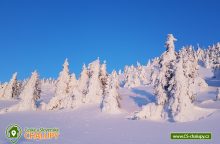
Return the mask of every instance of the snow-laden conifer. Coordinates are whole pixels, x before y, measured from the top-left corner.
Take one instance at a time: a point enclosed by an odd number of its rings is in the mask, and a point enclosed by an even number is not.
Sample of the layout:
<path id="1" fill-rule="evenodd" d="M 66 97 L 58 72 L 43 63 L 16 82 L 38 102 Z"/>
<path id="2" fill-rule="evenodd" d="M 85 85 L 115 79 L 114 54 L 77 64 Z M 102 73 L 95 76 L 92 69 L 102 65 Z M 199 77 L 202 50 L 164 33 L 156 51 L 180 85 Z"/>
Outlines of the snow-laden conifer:
<path id="1" fill-rule="evenodd" d="M 41 87 L 38 73 L 35 71 L 34 71 L 24 87 L 24 88 L 19 97 L 20 97 L 21 101 L 20 99 L 19 103 L 8 108 L 1 110 L 1 113 L 16 111 L 24 111 L 37 110 L 38 106 L 37 100 L 40 99 L 41 89 Z"/>
<path id="2" fill-rule="evenodd" d="M 72 98 L 69 94 L 69 85 L 70 81 L 69 66 L 68 60 L 66 59 L 63 65 L 63 70 L 61 71 L 57 80 L 55 94 L 53 98 L 50 101 L 47 106 L 47 109 L 50 110 L 60 109 L 67 108 L 71 108 L 72 106 Z"/>
<path id="3" fill-rule="evenodd" d="M 118 79 L 115 71 L 113 71 L 111 75 L 108 76 L 107 80 L 107 84 L 105 90 L 104 96 L 101 106 L 101 110 L 104 112 L 115 114 L 120 113 L 120 112 L 119 95 L 117 89 L 118 91 Z"/>
<path id="4" fill-rule="evenodd" d="M 99 78 L 100 74 L 100 62 L 98 58 L 97 60 L 96 60 L 89 64 L 89 83 L 88 92 L 86 96 L 85 102 L 88 103 L 98 103 L 100 104 L 102 100 L 103 89 L 102 88 L 101 82 Z"/>
<path id="5" fill-rule="evenodd" d="M 19 86 L 17 80 L 17 73 L 14 73 L 10 81 L 7 85 L 5 89 L 4 96 L 2 96 L 6 99 L 11 99 L 17 97 L 19 92 Z"/>
<path id="6" fill-rule="evenodd" d="M 78 88 L 79 90 L 82 94 L 82 101 L 85 102 L 86 96 L 88 92 L 89 81 L 89 77 L 87 68 L 85 64 L 84 63 L 81 74 L 80 73 L 80 77 L 78 81 Z"/>

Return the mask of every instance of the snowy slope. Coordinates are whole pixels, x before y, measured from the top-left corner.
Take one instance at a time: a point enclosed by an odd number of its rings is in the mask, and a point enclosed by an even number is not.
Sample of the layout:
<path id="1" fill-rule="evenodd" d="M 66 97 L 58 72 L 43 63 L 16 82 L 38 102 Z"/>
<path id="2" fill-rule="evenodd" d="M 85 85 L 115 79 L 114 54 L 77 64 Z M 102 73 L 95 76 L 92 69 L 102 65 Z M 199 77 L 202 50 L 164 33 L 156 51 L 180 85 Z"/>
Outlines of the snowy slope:
<path id="1" fill-rule="evenodd" d="M 101 112 L 99 106 L 95 105 L 89 105 L 83 106 L 75 110 L 54 111 L 39 111 L 31 112 L 33 111 L 8 113 L 0 115 L 0 144 L 7 144 L 8 142 L 4 135 L 7 126 L 13 123 L 19 124 L 22 128 L 31 127 L 41 128 L 42 127 L 49 128 L 53 127 L 60 128 L 60 136 L 58 140 L 42 141 L 27 141 L 22 137 L 18 142 L 22 144 L 32 143 L 37 144 L 42 143 L 50 143 L 65 144 L 69 143 L 78 144 L 158 144 L 162 143 L 169 144 L 167 143 L 178 144 L 192 144 L 196 143 L 209 144 L 218 144 L 220 140 L 219 136 L 220 132 L 219 124 L 220 118 L 220 102 L 213 101 L 216 94 L 216 88 L 220 86 L 219 78 L 212 79 L 213 74 L 209 69 L 200 68 L 200 75 L 205 79 L 210 86 L 200 92 L 195 103 L 199 107 L 207 109 L 216 109 L 215 113 L 197 121 L 183 123 L 165 122 L 157 122 L 146 120 L 132 120 L 128 119 L 129 115 L 136 111 L 140 110 L 142 106 L 155 101 L 155 95 L 154 97 L 152 86 L 132 88 L 133 89 L 121 88 L 119 92 L 121 99 L 121 107 L 123 111 L 121 114 L 115 115 L 106 114 Z M 170 140 L 170 132 L 212 132 L 213 136 L 213 139 L 209 141 L 174 141 Z M 54 86 L 45 83 L 42 87 L 42 96 L 41 100 L 48 103 L 51 98 L 54 94 Z M 2 100 L 0 103 L 0 108 L 5 108 L 19 102 L 15 100 L 11 101 Z M 193 112 L 192 115 L 196 115 Z"/>
<path id="2" fill-rule="evenodd" d="M 23 127 L 56 127 L 60 128 L 61 134 L 58 140 L 46 141 L 28 141 L 23 138 L 18 142 L 22 144 L 31 143 L 55 143 L 62 144 L 66 143 L 83 144 L 135 144 L 139 143 L 142 144 L 179 143 L 183 144 L 194 143 L 198 142 L 182 141 L 171 141 L 169 133 L 174 131 L 181 132 L 213 132 L 213 140 L 209 141 L 203 141 L 202 143 L 207 143 L 217 144 L 220 140 L 219 134 L 220 130 L 218 126 L 220 119 L 220 110 L 208 118 L 197 121 L 184 123 L 177 123 L 145 121 L 141 121 L 131 120 L 125 119 L 126 115 L 123 114 L 119 115 L 109 115 L 102 113 L 94 106 L 80 108 L 76 111 L 48 112 L 20 112 L 19 114 L 13 113 L 9 113 L 4 115 L 0 115 L 1 123 L 0 128 L 0 132 L 3 133 L 6 126 L 12 123 L 17 123 Z M 8 143 L 4 135 L 0 135 L 0 143 L 4 144 Z"/>

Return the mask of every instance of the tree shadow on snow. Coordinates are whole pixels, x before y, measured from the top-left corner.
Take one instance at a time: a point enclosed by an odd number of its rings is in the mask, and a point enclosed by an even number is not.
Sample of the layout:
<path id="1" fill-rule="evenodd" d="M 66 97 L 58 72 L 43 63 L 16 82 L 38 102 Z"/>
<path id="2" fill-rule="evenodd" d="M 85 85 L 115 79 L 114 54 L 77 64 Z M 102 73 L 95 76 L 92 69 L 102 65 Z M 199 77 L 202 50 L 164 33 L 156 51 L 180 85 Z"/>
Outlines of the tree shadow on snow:
<path id="1" fill-rule="evenodd" d="M 218 78 L 210 78 L 205 80 L 208 85 L 209 86 L 220 87 L 220 79 Z"/>
<path id="2" fill-rule="evenodd" d="M 220 70 L 216 69 L 215 71 L 214 69 L 214 76 L 211 78 L 209 78 L 205 79 L 205 80 L 209 86 L 211 86 L 220 87 Z"/>
<path id="3" fill-rule="evenodd" d="M 140 107 L 142 107 L 142 106 L 152 102 L 156 102 L 154 101 L 156 100 L 154 95 L 150 93 L 143 90 L 137 89 L 132 89 L 133 94 L 134 93 L 138 95 L 134 97 L 135 96 L 130 96 L 131 100 L 132 98 L 136 104 Z"/>

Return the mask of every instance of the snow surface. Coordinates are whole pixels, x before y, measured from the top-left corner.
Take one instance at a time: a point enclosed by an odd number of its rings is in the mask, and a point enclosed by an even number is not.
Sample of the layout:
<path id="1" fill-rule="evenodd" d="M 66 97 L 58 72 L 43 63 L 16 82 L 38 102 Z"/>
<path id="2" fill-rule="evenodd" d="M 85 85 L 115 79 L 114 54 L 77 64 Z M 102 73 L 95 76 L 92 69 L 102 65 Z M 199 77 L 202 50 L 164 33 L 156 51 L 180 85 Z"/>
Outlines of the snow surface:
<path id="1" fill-rule="evenodd" d="M 69 143 L 80 144 L 158 144 L 163 143 L 167 144 L 170 143 L 183 144 L 204 143 L 218 144 L 220 140 L 219 134 L 220 132 L 219 126 L 220 116 L 220 112 L 219 110 L 215 113 L 209 117 L 198 121 L 183 123 L 157 122 L 142 120 L 139 121 L 135 120 L 129 120 L 125 118 L 127 114 L 115 115 L 111 115 L 104 113 L 100 113 L 99 109 L 95 106 L 86 106 L 74 111 L 40 112 L 31 112 L 9 113 L 0 116 L 1 123 L 0 128 L 0 133 L 2 133 L 0 136 L 0 144 L 7 144 L 8 141 L 3 134 L 6 127 L 12 123 L 16 123 L 23 127 L 56 127 L 60 128 L 60 135 L 59 139 L 55 140 L 43 141 L 28 141 L 23 138 L 18 142 L 21 144 L 32 143 L 36 144 L 43 143 L 50 143 L 65 144 Z M 174 141 L 170 140 L 170 132 L 212 132 L 214 138 L 210 141 Z"/>

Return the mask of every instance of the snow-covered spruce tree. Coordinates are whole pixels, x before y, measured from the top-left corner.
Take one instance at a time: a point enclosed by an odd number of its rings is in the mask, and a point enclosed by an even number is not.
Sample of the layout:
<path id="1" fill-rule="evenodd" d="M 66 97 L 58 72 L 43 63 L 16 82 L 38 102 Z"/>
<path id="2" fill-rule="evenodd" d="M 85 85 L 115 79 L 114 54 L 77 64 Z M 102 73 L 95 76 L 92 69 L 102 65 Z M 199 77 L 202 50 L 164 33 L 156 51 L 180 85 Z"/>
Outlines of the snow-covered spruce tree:
<path id="1" fill-rule="evenodd" d="M 141 85 L 140 79 L 139 77 L 139 73 L 137 69 L 137 67 L 136 69 L 133 65 L 129 67 L 127 65 L 125 68 L 125 74 L 124 72 L 125 76 L 125 83 L 124 87 L 131 88 L 136 87 Z"/>
<path id="2" fill-rule="evenodd" d="M 220 99 L 220 88 L 217 88 L 217 92 L 215 93 L 217 93 L 216 97 L 216 101 L 219 101 Z"/>
<path id="3" fill-rule="evenodd" d="M 10 81 L 6 87 L 4 94 L 3 98 L 4 97 L 6 99 L 11 99 L 16 97 L 19 95 L 17 95 L 19 91 L 19 87 L 17 86 L 19 86 L 17 80 L 17 73 L 14 73 Z"/>
<path id="4" fill-rule="evenodd" d="M 78 87 L 80 91 L 82 94 L 82 101 L 85 102 L 86 96 L 88 92 L 89 77 L 87 67 L 85 65 L 84 63 L 81 74 L 80 73 L 80 77 L 78 83 Z"/>
<path id="5" fill-rule="evenodd" d="M 124 73 L 125 81 L 124 87 L 129 87 L 127 88 L 131 87 L 131 84 L 133 80 L 133 77 L 131 77 L 131 68 L 133 68 L 126 65 L 124 69 Z"/>
<path id="6" fill-rule="evenodd" d="M 215 44 L 217 45 L 209 46 L 209 47 L 205 52 L 205 58 L 204 62 L 205 60 L 205 66 L 207 67 L 208 65 L 208 68 L 220 68 L 220 43 Z"/>
<path id="7" fill-rule="evenodd" d="M 173 36 L 172 34 L 168 34 L 168 36 L 166 44 L 166 52 L 162 54 L 162 55 L 159 62 L 159 72 L 156 79 L 154 87 L 155 91 L 156 99 L 158 101 L 156 101 L 158 105 L 164 105 L 168 100 L 168 94 L 169 80 L 171 79 L 173 71 L 173 67 L 172 62 L 174 62 L 176 60 L 176 56 L 174 43 L 176 40 Z"/>
<path id="8" fill-rule="evenodd" d="M 119 95 L 117 90 L 118 84 L 118 80 L 116 75 L 114 74 L 117 72 L 113 71 L 111 75 L 108 76 L 107 80 L 107 84 L 105 88 L 105 91 L 102 103 L 101 104 L 101 108 L 102 112 L 105 112 L 115 114 L 120 113 L 120 112 Z"/>
<path id="9" fill-rule="evenodd" d="M 196 52 L 197 56 L 199 61 L 203 61 L 204 57 L 204 50 L 202 49 L 198 46 L 198 48 Z"/>
<path id="10" fill-rule="evenodd" d="M 37 100 L 40 98 L 41 88 L 39 77 L 38 73 L 35 70 L 32 74 L 32 75 L 28 81 L 27 82 L 24 88 L 19 97 L 20 97 L 21 101 L 17 104 L 5 109 L 1 110 L 1 113 L 16 111 L 22 111 L 37 110 L 38 106 L 37 104 Z"/>
<path id="11" fill-rule="evenodd" d="M 105 62 L 101 65 L 100 70 L 99 78 L 101 82 L 101 86 L 103 91 L 103 96 L 105 93 L 105 88 L 106 90 L 108 76 L 106 68 L 106 61 L 103 61 Z"/>
<path id="12" fill-rule="evenodd" d="M 88 92 L 86 96 L 85 103 L 98 103 L 100 104 L 102 100 L 103 89 L 102 88 L 101 82 L 99 78 L 100 74 L 100 62 L 98 58 L 97 60 L 96 60 L 89 64 L 89 83 Z"/>
<path id="13" fill-rule="evenodd" d="M 135 68 L 134 67 L 133 80 L 133 86 L 131 87 L 136 87 L 141 85 L 141 81 L 139 75 L 140 77 L 140 75 L 139 71 Z"/>
<path id="14" fill-rule="evenodd" d="M 191 93 L 188 93 L 189 89 L 189 87 L 188 78 L 185 76 L 183 66 L 183 62 L 182 58 L 179 58 L 178 62 L 175 64 L 174 69 L 175 69 L 172 77 L 169 82 L 169 89 L 168 87 L 169 94 L 168 109 L 170 112 L 170 117 L 172 120 L 182 122 L 180 121 L 185 121 L 185 119 L 189 113 L 192 108 L 192 102 L 190 98 L 193 96 L 188 95 Z"/>
<path id="15" fill-rule="evenodd" d="M 1 83 L 0 86 L 0 99 L 4 98 L 4 93 L 7 86 L 7 83 Z"/>
<path id="16" fill-rule="evenodd" d="M 36 103 L 38 99 L 40 99 L 41 90 L 41 86 L 38 73 L 35 70 L 32 74 L 31 78 L 30 78 L 25 86 L 23 91 L 21 92 L 20 97 L 22 101 L 21 100 L 21 105 L 25 105 L 23 106 L 25 107 L 21 106 L 24 110 L 30 110 L 28 109 L 35 110 L 36 110 L 37 106 Z"/>
<path id="17" fill-rule="evenodd" d="M 71 75 L 69 86 L 69 95 L 72 100 L 72 102 L 71 107 L 74 108 L 75 108 L 81 105 L 82 103 L 83 94 L 82 93 L 79 89 L 78 84 L 78 82 L 74 73 L 72 74 Z"/>
<path id="18" fill-rule="evenodd" d="M 49 110 L 53 110 L 67 108 L 71 108 L 72 106 L 72 98 L 69 94 L 69 85 L 70 81 L 69 66 L 68 60 L 66 59 L 63 65 L 63 70 L 61 71 L 57 80 L 56 86 L 55 95 L 50 101 L 47 106 L 48 111 Z"/>
<path id="19" fill-rule="evenodd" d="M 119 76 L 115 70 L 113 70 L 111 74 L 112 78 L 117 89 L 121 88 L 120 87 Z"/>
<path id="20" fill-rule="evenodd" d="M 151 70 L 150 66 L 142 66 L 142 68 L 139 75 L 141 76 L 139 76 L 141 84 L 144 85 L 149 85 L 151 82 L 151 77 L 150 79 L 151 74 Z"/>
<path id="21" fill-rule="evenodd" d="M 149 68 L 148 66 L 150 77 L 150 83 L 151 85 L 155 85 L 155 84 L 157 77 L 157 76 L 159 72 L 160 66 L 159 61 L 160 61 L 158 57 L 157 57 L 153 59 L 151 64 Z"/>
<path id="22" fill-rule="evenodd" d="M 190 98 L 192 102 L 196 99 L 196 95 L 197 91 L 195 91 L 199 88 L 200 89 L 206 88 L 208 86 L 206 82 L 199 76 L 198 69 L 198 58 L 196 53 L 193 49 L 191 45 L 190 47 L 188 47 L 184 48 L 179 51 L 179 55 L 183 60 L 184 73 L 187 79 L 190 86 L 188 90 L 188 95 L 191 96 Z"/>
<path id="23" fill-rule="evenodd" d="M 148 77 L 147 72 L 147 67 L 142 65 L 138 62 L 137 63 L 136 73 L 138 73 L 138 77 L 137 78 L 138 82 L 137 80 L 137 86 L 139 84 L 140 85 L 144 85 L 149 84 L 149 81 L 147 75 Z"/>
<path id="24" fill-rule="evenodd" d="M 167 53 L 168 51 L 171 56 L 172 54 L 174 58 L 175 56 L 175 47 L 174 42 L 178 40 L 172 35 L 174 34 L 168 34 L 166 43 L 165 44 Z"/>
<path id="25" fill-rule="evenodd" d="M 210 68 L 211 68 L 210 64 L 209 55 L 210 54 L 206 53 L 205 58 L 205 67 L 209 69 Z"/>
<path id="26" fill-rule="evenodd" d="M 173 75 L 174 70 L 173 67 L 176 60 L 176 56 L 174 43 L 176 40 L 173 36 L 172 34 L 168 34 L 167 42 L 165 43 L 166 45 L 166 52 L 164 52 L 160 58 L 158 67 L 159 71 L 155 77 L 156 77 L 156 79 L 154 83 L 154 86 L 156 98 L 156 103 L 151 103 L 143 107 L 141 111 L 135 113 L 133 119 L 150 119 L 154 120 L 167 119 L 168 117 L 168 115 L 166 111 L 168 102 L 169 100 L 169 92 L 170 82 L 169 82 Z"/>
<path id="27" fill-rule="evenodd" d="M 156 95 L 159 95 L 163 97 L 164 93 L 166 93 L 167 92 L 163 92 L 163 88 L 166 88 L 167 80 L 169 79 L 170 71 L 170 62 L 175 60 L 176 59 L 176 55 L 174 42 L 178 40 L 171 34 L 168 34 L 167 36 L 167 40 L 165 43 L 166 50 L 162 55 L 160 58 L 155 58 L 152 63 L 151 70 L 151 84 L 153 84 L 156 88 L 157 86 L 156 90 Z M 158 87 L 159 85 L 161 85 L 161 88 Z M 157 94 L 157 93 L 161 93 L 159 94 Z"/>
<path id="28" fill-rule="evenodd" d="M 198 61 L 194 54 L 194 52 L 192 48 L 192 46 L 188 47 L 186 47 L 182 48 L 179 52 L 179 55 L 183 62 L 184 74 L 188 81 L 187 82 L 189 86 L 190 84 L 191 88 L 188 89 L 188 95 L 192 96 L 190 97 L 191 101 L 194 101 L 196 97 L 196 79 L 198 76 Z"/>

